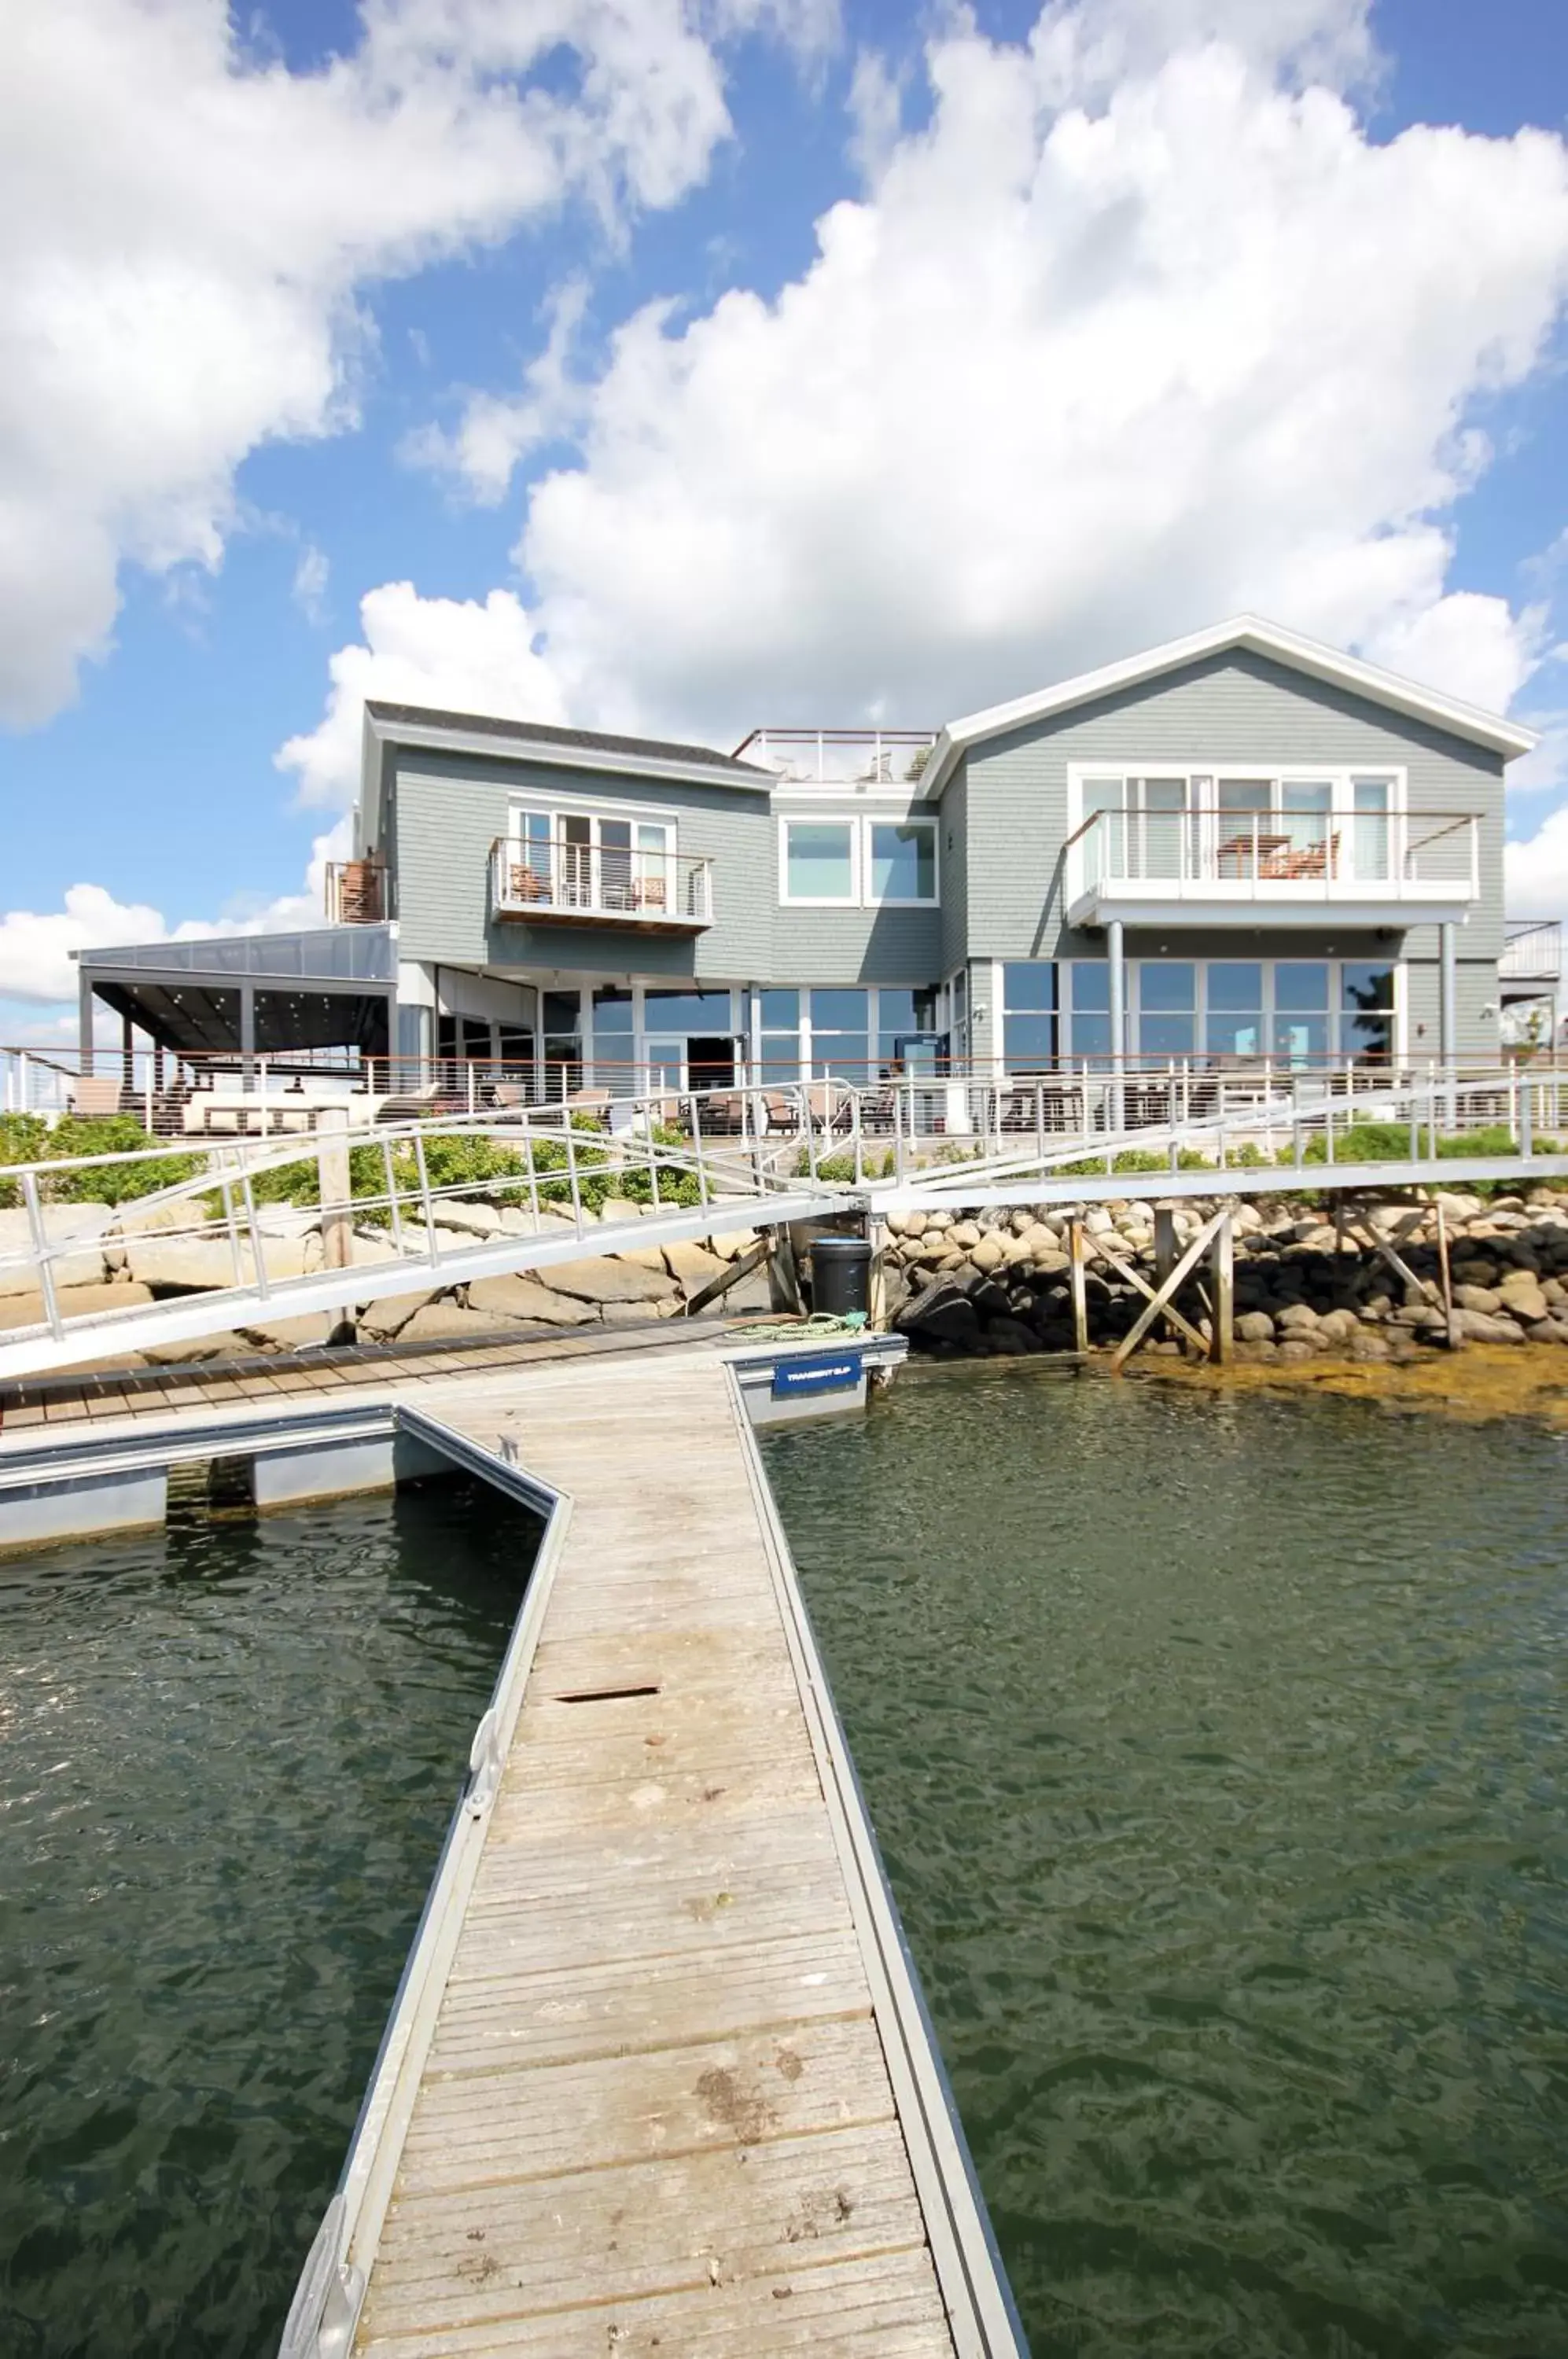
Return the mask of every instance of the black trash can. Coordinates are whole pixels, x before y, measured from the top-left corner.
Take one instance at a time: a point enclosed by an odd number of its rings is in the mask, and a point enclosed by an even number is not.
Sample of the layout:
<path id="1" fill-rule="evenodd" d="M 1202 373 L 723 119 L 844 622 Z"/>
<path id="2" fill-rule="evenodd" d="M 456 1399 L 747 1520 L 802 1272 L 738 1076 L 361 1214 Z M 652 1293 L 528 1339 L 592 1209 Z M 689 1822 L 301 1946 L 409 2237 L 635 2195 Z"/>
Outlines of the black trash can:
<path id="1" fill-rule="evenodd" d="M 852 1313 L 869 1314 L 869 1285 L 872 1248 L 866 1239 L 850 1235 L 819 1234 L 811 1242 L 811 1299 L 813 1312 L 842 1316 Z"/>

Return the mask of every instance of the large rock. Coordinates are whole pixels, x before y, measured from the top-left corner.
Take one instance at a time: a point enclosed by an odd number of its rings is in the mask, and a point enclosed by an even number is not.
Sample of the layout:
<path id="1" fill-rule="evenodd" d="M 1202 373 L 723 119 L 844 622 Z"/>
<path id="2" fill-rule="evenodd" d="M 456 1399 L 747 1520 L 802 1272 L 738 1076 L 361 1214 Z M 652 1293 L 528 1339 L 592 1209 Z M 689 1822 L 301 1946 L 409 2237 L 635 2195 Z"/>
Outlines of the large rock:
<path id="1" fill-rule="evenodd" d="M 922 1342 L 970 1344 L 978 1337 L 980 1323 L 976 1309 L 962 1288 L 941 1277 L 901 1310 L 896 1322 L 898 1332 Z"/>
<path id="2" fill-rule="evenodd" d="M 1301 1300 L 1288 1303 L 1278 1311 L 1275 1322 L 1282 1335 L 1295 1336 L 1314 1334 L 1319 1325 L 1319 1315 L 1309 1306 Z"/>
<path id="3" fill-rule="evenodd" d="M 1523 1332 L 1511 1319 L 1501 1316 L 1491 1316 L 1475 1310 L 1460 1309 L 1454 1315 L 1455 1332 L 1464 1339 L 1479 1343 L 1523 1343 Z"/>
<path id="4" fill-rule="evenodd" d="M 1235 1320 L 1235 1333 L 1239 1340 L 1248 1343 L 1271 1342 L 1274 1335 L 1274 1322 L 1268 1313 L 1258 1310 L 1244 1312 Z"/>
<path id="5" fill-rule="evenodd" d="M 495 1335 L 499 1322 L 494 1315 L 486 1315 L 447 1299 L 425 1300 L 399 1332 L 397 1341 L 405 1343 L 436 1340 L 474 1338 Z"/>
<path id="6" fill-rule="evenodd" d="M 1006 1356 L 1026 1356 L 1044 1349 L 1040 1339 L 1032 1328 L 1014 1317 L 1005 1316 L 991 1319 L 986 1325 L 985 1337 L 993 1351 Z"/>
<path id="7" fill-rule="evenodd" d="M 113 1249 L 106 1233 L 114 1216 L 111 1209 L 99 1204 L 48 1205 L 42 1208 L 46 1245 L 57 1248 L 82 1239 L 82 1250 L 57 1256 L 53 1265 L 56 1286 L 78 1286 L 103 1282 L 112 1272 Z M 30 1294 L 36 1288 L 36 1275 L 30 1264 L 33 1239 L 27 1208 L 0 1208 L 0 1299 Z"/>
<path id="8" fill-rule="evenodd" d="M 578 1326 L 594 1321 L 594 1308 L 581 1299 L 557 1291 L 539 1277 L 526 1274 L 509 1274 L 472 1281 L 467 1288 L 468 1306 L 495 1321 L 525 1321 L 563 1327 Z"/>
<path id="9" fill-rule="evenodd" d="M 324 1345 L 337 1321 L 337 1314 L 316 1313 L 247 1325 L 241 1332 L 247 1343 L 260 1349 L 288 1352 L 316 1348 Z"/>
<path id="10" fill-rule="evenodd" d="M 679 1297 L 670 1295 L 657 1301 L 607 1302 L 602 1306 L 601 1316 L 605 1327 L 623 1328 L 653 1325 L 662 1319 L 677 1315 L 684 1308 Z"/>
<path id="11" fill-rule="evenodd" d="M 1318 1323 L 1318 1333 L 1334 1344 L 1344 1347 L 1355 1342 L 1362 1332 L 1361 1323 L 1354 1310 L 1341 1308 L 1321 1314 Z"/>
<path id="12" fill-rule="evenodd" d="M 1490 1316 L 1501 1310 L 1503 1298 L 1500 1293 L 1487 1287 L 1470 1283 L 1455 1284 L 1453 1289 L 1454 1302 L 1459 1308 Z"/>
<path id="13" fill-rule="evenodd" d="M 670 1293 L 670 1278 L 666 1272 L 650 1270 L 620 1257 L 594 1256 L 550 1266 L 539 1275 L 551 1290 L 598 1304 L 655 1300 Z"/>
<path id="14" fill-rule="evenodd" d="M 225 1230 L 214 1234 L 183 1237 L 154 1234 L 130 1236 L 125 1243 L 126 1271 L 132 1281 L 157 1288 L 187 1291 L 233 1287 L 236 1283 L 230 1241 Z M 310 1231 L 292 1236 L 263 1236 L 262 1248 L 267 1277 L 274 1281 L 299 1277 L 321 1266 L 320 1236 Z M 254 1283 L 254 1262 L 251 1243 L 242 1234 L 240 1245 L 240 1285 Z"/>
<path id="15" fill-rule="evenodd" d="M 154 1299 L 148 1288 L 127 1282 L 99 1282 L 59 1288 L 57 1303 L 63 1318 L 92 1316 L 149 1305 Z M 41 1292 L 9 1294 L 0 1299 L 0 1331 L 44 1323 L 45 1309 Z"/>
<path id="16" fill-rule="evenodd" d="M 724 1273 L 728 1261 L 710 1252 L 698 1243 L 682 1242 L 668 1245 L 663 1249 L 663 1261 L 670 1274 L 681 1283 L 684 1292 L 694 1292 Z"/>
<path id="17" fill-rule="evenodd" d="M 505 1226 L 501 1208 L 484 1202 L 440 1199 L 433 1208 L 436 1227 L 478 1237 L 488 1237 L 501 1234 Z"/>
<path id="18" fill-rule="evenodd" d="M 422 1306 L 445 1299 L 437 1290 L 425 1292 L 412 1291 L 407 1294 L 376 1299 L 361 1305 L 353 1314 L 353 1321 L 362 1335 L 373 1341 L 387 1341 L 395 1338 Z"/>

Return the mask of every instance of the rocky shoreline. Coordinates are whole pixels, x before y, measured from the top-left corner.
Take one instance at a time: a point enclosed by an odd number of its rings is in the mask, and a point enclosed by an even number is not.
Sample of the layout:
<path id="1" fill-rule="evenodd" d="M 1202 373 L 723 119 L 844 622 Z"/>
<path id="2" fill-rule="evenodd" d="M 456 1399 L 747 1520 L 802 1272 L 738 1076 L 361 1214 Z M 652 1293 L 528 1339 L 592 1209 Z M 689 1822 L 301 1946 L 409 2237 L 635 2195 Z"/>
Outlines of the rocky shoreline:
<path id="1" fill-rule="evenodd" d="M 1541 1188 L 1487 1200 L 1452 1191 L 1359 1201 L 1356 1222 L 1393 1245 L 1407 1279 L 1364 1239 L 1339 1232 L 1332 1207 L 1277 1193 L 1235 1201 L 1235 1360 L 1258 1364 L 1331 1360 L 1407 1363 L 1449 1343 L 1568 1344 L 1568 1191 Z M 1156 1201 L 1128 1199 L 1102 1203 L 899 1213 L 888 1218 L 880 1269 L 880 1314 L 921 1353 L 938 1358 L 1015 1357 L 1074 1350 L 1068 1239 L 1075 1217 L 1091 1241 L 1084 1278 L 1090 1348 L 1111 1349 L 1126 1336 L 1148 1298 L 1092 1249 L 1094 1240 L 1154 1284 Z M 329 1342 L 421 1343 L 509 1334 L 519 1340 L 678 1319 L 755 1250 L 758 1231 L 736 1227 L 699 1241 L 593 1253 L 591 1214 L 583 1255 L 539 1270 L 386 1296 L 373 1291 L 389 1246 L 386 1229 L 355 1229 L 349 1249 L 366 1263 L 366 1296 L 342 1316 L 280 1317 L 114 1357 L 115 1366 L 171 1364 L 318 1347 Z M 51 1206 L 50 1234 L 68 1250 L 55 1272 L 63 1313 L 124 1310 L 231 1283 L 232 1255 L 226 1235 L 170 1234 L 134 1207 Z M 324 1266 L 320 1214 L 309 1209 L 273 1205 L 259 1213 L 268 1275 L 282 1281 Z M 444 1243 L 533 1230 L 532 1218 L 507 1205 L 467 1199 L 437 1206 Z M 777 1301 L 765 1263 L 736 1275 L 715 1305 L 728 1314 L 767 1312 Z M 22 1277 L 0 1275 L 0 1331 L 40 1321 L 44 1306 Z M 1179 1253 L 1219 1207 L 1221 1199 L 1189 1198 L 1168 1205 Z M 1175 1299 L 1200 1334 L 1211 1330 L 1206 1268 L 1201 1265 Z M 622 1229 L 647 1208 L 611 1198 L 598 1217 Z M 0 1250 L 21 1246 L 23 1214 L 0 1209 Z M 1171 1359 L 1186 1350 L 1158 1323 L 1142 1351 Z M 402 1250 L 411 1257 L 428 1250 L 423 1227 L 405 1222 Z M 1452 1330 L 1442 1288 L 1439 1208 L 1449 1259 Z M 810 1253 L 808 1233 L 795 1233 L 796 1258 Z"/>
<path id="2" fill-rule="evenodd" d="M 1465 1343 L 1568 1344 L 1568 1194 L 1542 1188 L 1489 1200 L 1443 1190 L 1421 1202 L 1405 1194 L 1358 1206 L 1361 1222 L 1392 1244 L 1414 1283 L 1407 1283 L 1367 1242 L 1340 1236 L 1332 1210 L 1285 1196 L 1236 1201 L 1235 1357 L 1238 1362 L 1408 1361 L 1450 1341 L 1450 1322 L 1442 1290 L 1439 1206 L 1447 1245 L 1454 1338 Z M 914 1349 L 938 1356 L 1014 1356 L 1073 1349 L 1067 1239 L 1072 1218 L 1152 1283 L 1155 1279 L 1154 1202 L 1126 1200 L 1099 1204 L 892 1215 L 886 1260 L 887 1313 Z M 1115 1346 L 1131 1327 L 1148 1298 L 1091 1253 L 1085 1281 L 1091 1347 Z M 1199 1198 L 1171 1206 L 1179 1250 L 1190 1242 L 1221 1202 Z M 1175 1299 L 1200 1333 L 1211 1332 L 1205 1272 L 1201 1266 Z M 1159 1355 L 1180 1355 L 1183 1345 L 1160 1334 L 1141 1348 Z"/>

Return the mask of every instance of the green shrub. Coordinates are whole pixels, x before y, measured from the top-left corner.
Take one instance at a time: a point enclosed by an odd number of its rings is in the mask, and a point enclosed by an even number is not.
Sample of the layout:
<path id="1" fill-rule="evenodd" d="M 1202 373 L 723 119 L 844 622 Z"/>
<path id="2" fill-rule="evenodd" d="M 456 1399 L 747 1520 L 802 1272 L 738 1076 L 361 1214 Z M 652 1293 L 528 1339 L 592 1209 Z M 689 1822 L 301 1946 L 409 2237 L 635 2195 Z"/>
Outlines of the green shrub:
<path id="1" fill-rule="evenodd" d="M 132 1116 L 122 1114 L 97 1118 L 64 1117 L 50 1130 L 39 1116 L 10 1115 L 0 1117 L 0 1165 L 82 1159 L 82 1170 L 50 1173 L 40 1184 L 40 1193 L 48 1201 L 116 1204 L 153 1193 L 196 1175 L 203 1166 L 201 1154 L 148 1154 L 128 1162 L 93 1168 L 89 1158 L 132 1154 L 161 1146 Z M 22 1201 L 17 1182 L 0 1180 L 0 1204 L 15 1205 Z"/>

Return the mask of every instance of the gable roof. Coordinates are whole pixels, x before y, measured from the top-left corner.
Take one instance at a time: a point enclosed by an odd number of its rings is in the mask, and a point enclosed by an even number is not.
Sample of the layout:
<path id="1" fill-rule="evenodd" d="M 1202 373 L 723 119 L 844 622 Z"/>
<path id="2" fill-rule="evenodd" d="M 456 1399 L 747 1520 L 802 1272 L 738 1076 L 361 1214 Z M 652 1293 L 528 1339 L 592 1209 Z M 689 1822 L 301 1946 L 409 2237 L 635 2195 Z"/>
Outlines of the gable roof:
<path id="1" fill-rule="evenodd" d="M 773 773 L 708 746 L 532 723 L 496 717 L 367 700 L 365 709 L 366 733 L 385 743 L 453 750 L 485 749 L 485 741 L 502 741 L 499 747 L 567 766 L 633 770 L 662 777 L 706 778 L 711 782 L 766 790 L 774 784 Z"/>
<path id="2" fill-rule="evenodd" d="M 979 743 L 1219 654 L 1244 650 L 1269 657 L 1287 667 L 1480 745 L 1510 759 L 1530 751 L 1538 740 L 1530 729 L 1255 615 L 1244 614 L 1034 693 L 948 723 L 940 734 L 922 782 L 926 795 L 938 794 L 960 756 Z"/>

